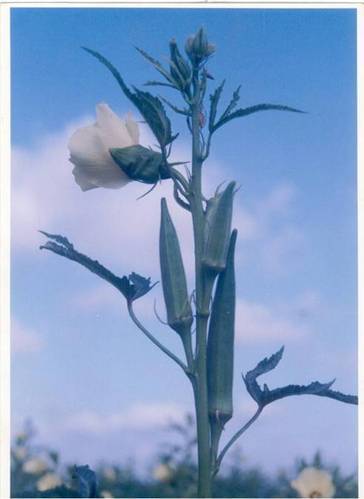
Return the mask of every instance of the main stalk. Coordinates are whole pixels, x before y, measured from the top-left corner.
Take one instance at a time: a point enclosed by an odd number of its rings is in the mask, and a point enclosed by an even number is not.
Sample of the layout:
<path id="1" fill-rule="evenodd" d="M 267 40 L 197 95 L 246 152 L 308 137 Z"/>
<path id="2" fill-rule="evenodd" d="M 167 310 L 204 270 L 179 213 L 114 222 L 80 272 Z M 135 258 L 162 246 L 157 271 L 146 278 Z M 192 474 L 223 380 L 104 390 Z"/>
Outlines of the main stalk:
<path id="1" fill-rule="evenodd" d="M 190 197 L 190 202 L 193 225 L 195 251 L 196 323 L 196 376 L 193 384 L 194 392 L 197 429 L 198 461 L 198 497 L 211 497 L 211 473 L 210 450 L 210 435 L 208 411 L 207 378 L 207 365 L 206 361 L 207 341 L 207 329 L 209 313 L 209 301 L 206 296 L 202 265 L 204 237 L 204 213 L 202 199 L 202 156 L 200 136 L 200 86 L 197 68 L 193 75 L 193 85 L 194 91 L 193 102 L 191 106 L 192 118 L 191 122 L 192 128 L 192 173 Z"/>

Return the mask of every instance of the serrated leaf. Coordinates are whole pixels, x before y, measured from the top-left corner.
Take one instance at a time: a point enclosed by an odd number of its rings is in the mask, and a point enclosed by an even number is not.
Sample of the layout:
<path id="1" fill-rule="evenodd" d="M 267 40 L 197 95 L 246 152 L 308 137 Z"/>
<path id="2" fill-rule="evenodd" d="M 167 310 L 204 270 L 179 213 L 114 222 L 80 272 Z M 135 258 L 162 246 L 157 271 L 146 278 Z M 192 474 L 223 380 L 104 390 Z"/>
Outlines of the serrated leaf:
<path id="1" fill-rule="evenodd" d="M 163 97 L 160 97 L 163 102 L 172 109 L 172 110 L 178 114 L 180 114 L 186 116 L 190 116 L 191 114 L 189 110 L 185 108 L 186 109 L 181 109 L 173 105 L 173 104 Z"/>
<path id="2" fill-rule="evenodd" d="M 135 47 L 138 52 L 155 67 L 156 70 L 161 74 L 175 87 L 175 82 L 171 75 L 170 74 L 163 66 L 159 61 L 154 58 L 145 51 L 144 50 L 137 47 Z"/>
<path id="3" fill-rule="evenodd" d="M 43 245 L 39 249 L 45 249 L 78 263 L 111 284 L 123 294 L 127 301 L 131 302 L 144 295 L 153 288 L 154 284 L 150 286 L 150 278 L 145 278 L 133 272 L 128 276 L 118 277 L 97 261 L 90 258 L 74 249 L 74 246 L 64 236 L 49 234 L 43 231 L 39 231 L 54 241 L 48 241 Z"/>
<path id="4" fill-rule="evenodd" d="M 70 243 L 66 237 L 59 235 L 51 234 L 41 230 L 39 232 L 41 233 L 50 239 L 54 240 L 58 243 L 65 246 L 65 247 L 69 249 L 73 249 L 73 245 Z"/>
<path id="5" fill-rule="evenodd" d="M 306 113 L 298 109 L 287 106 L 282 105 L 268 104 L 259 104 L 245 108 L 242 108 L 235 111 L 226 116 L 218 121 L 213 127 L 213 131 L 215 131 L 222 126 L 232 120 L 237 118 L 244 117 L 257 112 L 273 110 L 280 111 L 285 111 L 297 113 Z"/>
<path id="6" fill-rule="evenodd" d="M 145 278 L 142 276 L 134 272 L 132 272 L 129 276 L 129 280 L 132 284 L 133 288 L 133 293 L 131 297 L 134 301 L 135 300 L 143 296 L 151 290 L 157 283 L 152 284 L 151 286 L 151 278 Z"/>
<path id="7" fill-rule="evenodd" d="M 240 91 L 241 85 L 239 85 L 235 91 L 233 93 L 232 99 L 223 113 L 220 118 L 220 120 L 225 118 L 226 116 L 230 114 L 232 110 L 236 107 L 237 104 L 240 99 Z"/>
<path id="8" fill-rule="evenodd" d="M 271 390 L 268 389 L 267 385 L 264 385 L 263 396 L 264 405 L 288 396 L 301 395 L 317 395 L 327 390 L 331 387 L 335 380 L 327 383 L 321 383 L 317 381 L 311 383 L 307 385 L 296 385 L 292 384 L 284 387 Z"/>
<path id="9" fill-rule="evenodd" d="M 133 87 L 135 91 L 133 98 L 139 110 L 149 125 L 161 146 L 163 147 L 169 144 L 172 140 L 171 125 L 170 121 L 166 114 L 165 110 L 161 101 L 158 97 L 154 96 L 148 92 L 141 91 Z"/>
<path id="10" fill-rule="evenodd" d="M 150 80 L 145 83 L 144 82 L 144 86 L 162 86 L 171 88 L 175 88 L 174 86 L 168 83 L 156 81 L 154 80 Z"/>
<path id="11" fill-rule="evenodd" d="M 214 93 L 210 95 L 210 104 L 209 121 L 208 128 L 209 126 L 209 131 L 212 132 L 215 122 L 217 111 L 217 106 L 220 99 L 223 88 L 224 88 L 225 80 L 223 80 L 223 82 L 215 89 Z"/>
<path id="12" fill-rule="evenodd" d="M 257 382 L 257 377 L 274 369 L 278 364 L 282 357 L 283 351 L 283 347 L 270 357 L 266 358 L 259 362 L 255 368 L 247 373 L 243 378 L 248 392 L 261 408 L 268 404 L 285 397 L 297 395 L 313 395 L 329 397 L 344 402 L 354 404 L 358 403 L 357 397 L 350 395 L 346 395 L 340 392 L 334 391 L 330 389 L 335 380 L 333 380 L 327 383 L 323 383 L 316 381 L 306 385 L 298 385 L 292 384 L 270 390 L 267 384 L 263 384 L 263 390 Z"/>
<path id="13" fill-rule="evenodd" d="M 284 350 L 284 346 L 282 346 L 281 349 L 268 358 L 268 357 L 265 358 L 257 364 L 257 366 L 246 374 L 246 377 L 256 378 L 261 375 L 266 373 L 274 369 L 278 364 L 282 358 Z"/>

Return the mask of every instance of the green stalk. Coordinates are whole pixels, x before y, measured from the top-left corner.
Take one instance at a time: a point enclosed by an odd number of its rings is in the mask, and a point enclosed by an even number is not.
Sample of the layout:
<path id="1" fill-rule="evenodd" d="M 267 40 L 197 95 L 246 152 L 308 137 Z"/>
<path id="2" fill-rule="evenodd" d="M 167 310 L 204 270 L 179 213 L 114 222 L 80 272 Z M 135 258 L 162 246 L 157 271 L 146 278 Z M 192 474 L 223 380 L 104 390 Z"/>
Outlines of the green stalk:
<path id="1" fill-rule="evenodd" d="M 202 265 L 204 228 L 204 213 L 202 201 L 202 165 L 199 118 L 200 108 L 200 86 L 198 78 L 198 70 L 194 69 L 193 76 L 194 98 L 191 106 L 192 116 L 192 172 L 190 202 L 193 225 L 195 253 L 196 299 L 196 378 L 193 385 L 194 390 L 197 430 L 198 458 L 198 497 L 211 497 L 211 472 L 210 449 L 210 434 L 208 413 L 207 370 L 206 354 L 207 350 L 207 328 L 209 313 L 208 305 L 209 299 L 204 280 L 204 274 Z"/>

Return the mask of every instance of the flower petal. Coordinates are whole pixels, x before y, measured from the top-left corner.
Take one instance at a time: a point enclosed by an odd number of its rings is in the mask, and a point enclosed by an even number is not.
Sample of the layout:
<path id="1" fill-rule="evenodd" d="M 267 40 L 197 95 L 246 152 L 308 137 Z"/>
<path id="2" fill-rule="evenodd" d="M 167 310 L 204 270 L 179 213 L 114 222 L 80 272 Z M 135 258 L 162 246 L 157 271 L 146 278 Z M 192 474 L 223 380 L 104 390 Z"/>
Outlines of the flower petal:
<path id="1" fill-rule="evenodd" d="M 91 160 L 96 163 L 103 163 L 109 154 L 108 150 L 105 145 L 100 134 L 100 130 L 96 125 L 92 125 L 76 130 L 69 140 L 68 147 L 71 153 L 71 157 L 82 160 Z"/>
<path id="2" fill-rule="evenodd" d="M 127 129 L 132 140 L 134 145 L 139 144 L 140 135 L 139 131 L 139 127 L 137 123 L 133 118 L 131 113 L 130 112 L 126 114 L 125 124 Z"/>
<path id="3" fill-rule="evenodd" d="M 124 122 L 112 111 L 108 105 L 104 103 L 99 103 L 96 108 L 97 123 L 96 124 L 99 129 L 99 131 L 106 148 L 108 149 L 116 147 L 122 148 L 134 145 L 134 143 Z"/>
<path id="4" fill-rule="evenodd" d="M 71 157 L 70 161 L 74 163 L 75 167 L 72 172 L 76 181 L 83 191 L 88 190 L 96 187 L 100 187 L 116 189 L 125 186 L 130 180 L 117 165 L 112 162 L 111 167 L 109 165 L 105 165 L 101 168 L 98 166 L 91 163 L 80 161 L 75 162 Z"/>

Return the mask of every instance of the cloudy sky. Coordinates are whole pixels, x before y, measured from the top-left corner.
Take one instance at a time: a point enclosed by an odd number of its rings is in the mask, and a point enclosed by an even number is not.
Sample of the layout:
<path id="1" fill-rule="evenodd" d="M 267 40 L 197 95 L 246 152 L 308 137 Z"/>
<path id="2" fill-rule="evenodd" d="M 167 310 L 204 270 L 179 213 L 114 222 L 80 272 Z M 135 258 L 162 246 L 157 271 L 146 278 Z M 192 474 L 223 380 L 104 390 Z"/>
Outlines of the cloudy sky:
<path id="1" fill-rule="evenodd" d="M 19 431 L 25 418 L 31 418 L 39 431 L 39 439 L 59 449 L 65 460 L 91 464 L 100 460 L 148 462 L 166 438 L 165 425 L 193 409 L 191 391 L 180 370 L 133 327 L 118 292 L 78 265 L 38 249 L 44 241 L 37 229 L 67 235 L 77 248 L 121 275 L 134 271 L 160 280 L 157 248 L 160 196 L 170 197 L 171 185 L 166 181 L 145 198 L 136 200 L 147 189 L 136 183 L 117 191 L 97 189 L 84 193 L 75 184 L 68 159 L 67 142 L 74 129 L 94 121 L 95 104 L 106 101 L 120 116 L 132 109 L 108 72 L 79 48 L 86 45 L 103 53 L 118 66 L 127 82 L 139 85 L 155 77 L 152 69 L 133 49 L 138 45 L 165 61 L 168 51 L 168 41 L 174 36 L 182 45 L 186 37 L 203 24 L 218 49 L 208 68 L 214 79 L 211 90 L 226 77 L 224 102 L 240 83 L 242 106 L 265 102 L 280 103 L 304 109 L 308 114 L 262 113 L 232 123 L 216 134 L 210 159 L 205 166 L 205 194 L 211 194 L 220 181 L 235 179 L 241 187 L 236 197 L 234 226 L 238 228 L 235 417 L 227 427 L 225 440 L 253 414 L 254 407 L 239 376 L 285 344 L 286 350 L 281 365 L 264 380 L 271 386 L 336 379 L 336 389 L 356 393 L 356 55 L 355 10 L 149 9 L 12 9 L 12 404 L 13 432 Z M 356 468 L 356 408 L 317 397 L 290 398 L 269 407 L 240 444 L 249 464 L 260 463 L 268 470 L 291 465 L 297 456 L 311 457 L 317 449 L 349 472 Z M 156 320 L 153 311 L 154 300 L 161 315 L 165 314 L 159 286 L 135 305 L 139 316 L 162 342 L 178 353 L 182 352 L 174 334 Z M 188 216 L 169 202 L 181 238 L 185 264 L 192 284 L 192 237 Z M 172 115 L 174 130 L 182 133 L 172 156 L 181 162 L 190 160 L 189 139 L 182 120 Z M 142 144 L 149 145 L 156 143 L 149 130 L 142 128 Z"/>

